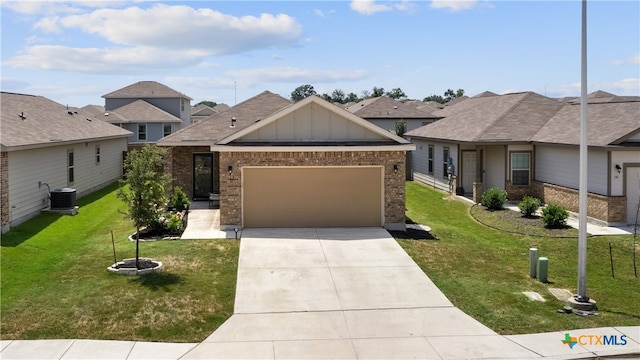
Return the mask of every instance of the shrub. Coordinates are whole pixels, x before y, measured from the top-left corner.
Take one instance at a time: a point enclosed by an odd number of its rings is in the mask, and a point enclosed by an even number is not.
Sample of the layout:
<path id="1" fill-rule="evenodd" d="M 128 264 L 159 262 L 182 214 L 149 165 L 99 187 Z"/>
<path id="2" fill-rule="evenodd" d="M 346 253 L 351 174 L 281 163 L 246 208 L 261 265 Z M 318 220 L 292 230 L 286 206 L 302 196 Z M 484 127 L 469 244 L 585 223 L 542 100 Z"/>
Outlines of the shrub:
<path id="1" fill-rule="evenodd" d="M 485 191 L 482 195 L 481 204 L 486 207 L 490 210 L 501 210 L 506 202 L 507 200 L 507 194 L 506 190 L 501 190 L 496 187 L 492 187 L 491 189 Z"/>
<path id="2" fill-rule="evenodd" d="M 170 214 L 166 222 L 166 226 L 169 233 L 174 234 L 180 234 L 182 231 L 183 225 L 182 218 L 177 214 Z"/>
<path id="3" fill-rule="evenodd" d="M 174 192 L 171 200 L 172 202 L 172 206 L 178 211 L 182 211 L 186 209 L 190 204 L 190 202 L 185 192 L 178 186 L 174 187 Z"/>
<path id="4" fill-rule="evenodd" d="M 532 217 L 536 212 L 540 206 L 540 200 L 537 198 L 525 195 L 521 201 L 518 206 L 522 214 L 526 217 Z"/>
<path id="5" fill-rule="evenodd" d="M 548 204 L 542 211 L 542 218 L 544 222 L 546 227 L 551 228 L 562 228 L 566 226 L 566 221 L 569 216 L 568 212 L 563 206 L 559 205 L 552 204 Z"/>

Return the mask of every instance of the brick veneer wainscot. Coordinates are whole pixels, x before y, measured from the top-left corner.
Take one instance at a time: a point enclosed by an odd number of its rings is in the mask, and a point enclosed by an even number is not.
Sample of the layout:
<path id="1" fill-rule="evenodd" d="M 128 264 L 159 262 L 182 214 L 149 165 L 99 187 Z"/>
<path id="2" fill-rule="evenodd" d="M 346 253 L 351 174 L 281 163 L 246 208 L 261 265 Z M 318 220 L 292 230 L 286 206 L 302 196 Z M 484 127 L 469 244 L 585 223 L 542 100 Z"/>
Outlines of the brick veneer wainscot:
<path id="1" fill-rule="evenodd" d="M 606 224 L 626 223 L 627 199 L 623 196 L 615 196 L 609 197 L 602 195 L 592 193 L 588 193 L 588 204 L 587 213 L 589 217 L 599 220 Z M 575 212 L 579 212 L 579 194 L 578 190 L 568 188 L 538 181 L 534 181 L 534 187 L 536 195 L 542 201 L 547 204 L 556 204 L 564 206 L 568 211 Z"/>

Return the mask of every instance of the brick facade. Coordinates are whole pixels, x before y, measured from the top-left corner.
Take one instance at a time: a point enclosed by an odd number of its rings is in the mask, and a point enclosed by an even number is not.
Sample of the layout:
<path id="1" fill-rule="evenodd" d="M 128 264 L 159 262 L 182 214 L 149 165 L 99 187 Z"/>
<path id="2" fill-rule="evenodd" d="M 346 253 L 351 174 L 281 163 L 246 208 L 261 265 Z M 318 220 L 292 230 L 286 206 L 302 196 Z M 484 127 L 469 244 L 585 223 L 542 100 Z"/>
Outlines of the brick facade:
<path id="1" fill-rule="evenodd" d="M 197 153 L 211 153 L 209 146 L 196 147 L 191 145 L 190 147 L 168 147 L 164 163 L 164 172 L 172 175 L 172 186 L 180 186 L 189 198 L 193 199 L 193 155 Z M 216 191 L 218 175 L 217 172 L 218 157 L 218 153 L 213 153 L 213 187 Z"/>
<path id="2" fill-rule="evenodd" d="M 608 197 L 603 195 L 588 193 L 587 215 L 592 218 L 607 224 L 626 223 L 627 199 L 623 196 L 616 196 Z M 579 212 L 579 191 L 577 190 L 537 181 L 534 181 L 534 196 L 540 198 L 543 203 L 551 203 L 564 206 L 568 211 L 575 212 Z"/>
<path id="3" fill-rule="evenodd" d="M 0 195 L 1 227 L 3 230 L 7 229 L 10 221 L 9 200 L 8 177 L 8 152 L 1 152 L 0 159 Z"/>
<path id="4" fill-rule="evenodd" d="M 386 152 L 368 151 L 320 152 L 228 152 L 220 153 L 219 161 L 220 183 L 220 223 L 223 228 L 237 227 L 242 224 L 241 195 L 242 174 L 241 170 L 243 166 L 367 166 L 376 165 L 385 167 L 384 178 L 384 219 L 385 227 L 391 228 L 405 225 L 405 151 L 390 151 Z M 229 164 L 234 168 L 231 176 L 227 175 L 227 171 Z M 394 165 L 398 165 L 399 170 L 396 174 L 393 169 Z"/>
<path id="5" fill-rule="evenodd" d="M 529 195 L 533 193 L 534 186 L 533 182 L 529 185 L 512 185 L 511 181 L 507 180 L 505 183 L 505 189 L 507 192 L 507 198 L 512 201 L 517 201 L 521 200 L 525 195 Z"/>

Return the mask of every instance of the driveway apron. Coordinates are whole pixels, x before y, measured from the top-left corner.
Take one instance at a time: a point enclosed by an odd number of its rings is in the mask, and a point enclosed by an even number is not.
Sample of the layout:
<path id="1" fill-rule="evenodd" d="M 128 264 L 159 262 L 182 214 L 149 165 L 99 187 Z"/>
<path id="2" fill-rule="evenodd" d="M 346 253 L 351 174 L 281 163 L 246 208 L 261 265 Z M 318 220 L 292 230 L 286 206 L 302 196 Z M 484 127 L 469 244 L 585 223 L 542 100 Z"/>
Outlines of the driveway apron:
<path id="1" fill-rule="evenodd" d="M 302 229 L 245 229 L 242 233 L 234 315 L 202 343 L 185 355 L 183 359 L 242 358 L 288 359 L 299 358 L 366 359 L 420 358 L 425 359 L 535 358 L 539 355 L 499 335 L 456 308 L 452 304 L 383 228 L 306 228 Z"/>

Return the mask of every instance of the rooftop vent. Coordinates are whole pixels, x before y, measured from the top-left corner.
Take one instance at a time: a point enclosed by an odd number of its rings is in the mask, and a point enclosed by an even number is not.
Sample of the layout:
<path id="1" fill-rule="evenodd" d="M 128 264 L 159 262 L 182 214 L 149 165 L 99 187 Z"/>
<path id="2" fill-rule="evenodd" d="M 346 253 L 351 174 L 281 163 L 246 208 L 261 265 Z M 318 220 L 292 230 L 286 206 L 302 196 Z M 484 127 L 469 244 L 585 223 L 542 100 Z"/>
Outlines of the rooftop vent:
<path id="1" fill-rule="evenodd" d="M 25 117 L 24 112 L 21 112 L 19 115 L 19 116 L 21 119 L 22 120 L 26 120 L 26 115 Z"/>
<path id="2" fill-rule="evenodd" d="M 235 127 L 236 119 L 237 118 L 233 117 L 231 119 L 231 123 L 230 127 L 233 128 Z"/>

